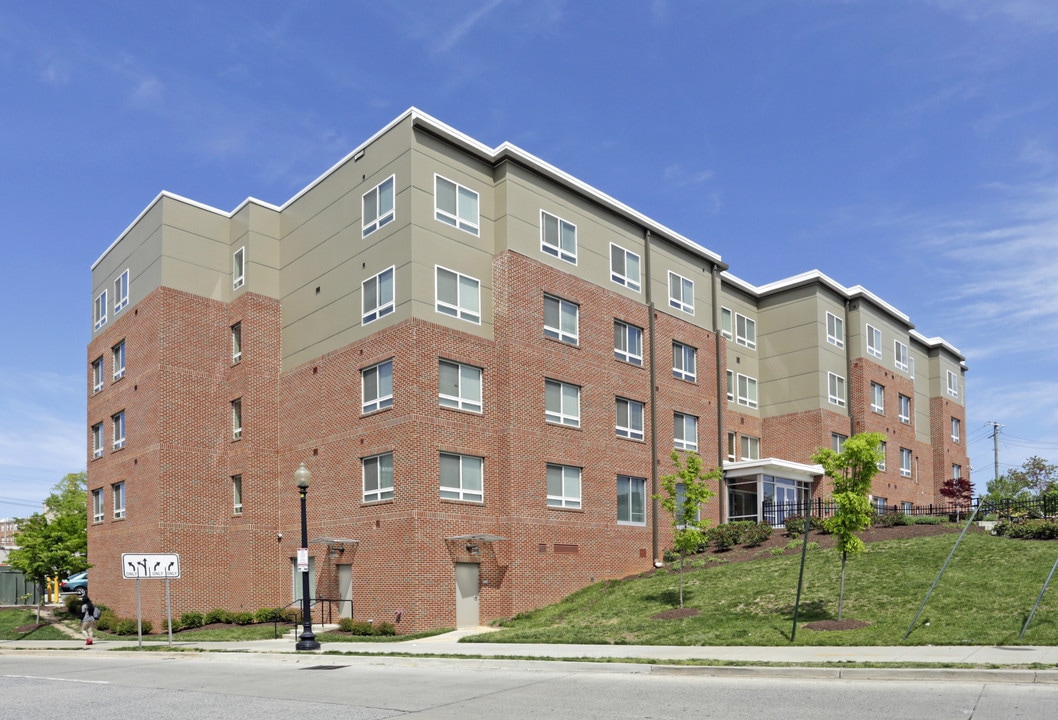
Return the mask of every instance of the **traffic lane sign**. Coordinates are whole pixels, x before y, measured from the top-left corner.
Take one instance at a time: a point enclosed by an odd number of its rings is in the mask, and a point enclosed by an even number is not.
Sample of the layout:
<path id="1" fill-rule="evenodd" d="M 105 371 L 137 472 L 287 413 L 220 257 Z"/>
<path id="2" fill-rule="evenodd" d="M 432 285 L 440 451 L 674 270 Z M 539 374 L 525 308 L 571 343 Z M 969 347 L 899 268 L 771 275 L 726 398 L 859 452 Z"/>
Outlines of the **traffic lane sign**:
<path id="1" fill-rule="evenodd" d="M 123 578 L 128 579 L 135 579 L 139 578 L 150 579 L 179 578 L 181 575 L 179 554 L 173 553 L 123 553 L 122 558 Z"/>

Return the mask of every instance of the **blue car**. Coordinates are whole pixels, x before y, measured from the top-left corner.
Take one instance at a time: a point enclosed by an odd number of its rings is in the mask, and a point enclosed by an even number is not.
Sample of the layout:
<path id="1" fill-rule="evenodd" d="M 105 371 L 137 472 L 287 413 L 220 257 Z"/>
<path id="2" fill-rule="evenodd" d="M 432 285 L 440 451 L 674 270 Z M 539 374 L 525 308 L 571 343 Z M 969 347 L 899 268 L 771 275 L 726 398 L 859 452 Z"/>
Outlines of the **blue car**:
<path id="1" fill-rule="evenodd" d="M 76 594 L 80 597 L 84 598 L 87 594 L 88 581 L 87 576 L 87 571 L 82 571 L 73 575 L 61 582 L 59 588 L 60 594 Z"/>

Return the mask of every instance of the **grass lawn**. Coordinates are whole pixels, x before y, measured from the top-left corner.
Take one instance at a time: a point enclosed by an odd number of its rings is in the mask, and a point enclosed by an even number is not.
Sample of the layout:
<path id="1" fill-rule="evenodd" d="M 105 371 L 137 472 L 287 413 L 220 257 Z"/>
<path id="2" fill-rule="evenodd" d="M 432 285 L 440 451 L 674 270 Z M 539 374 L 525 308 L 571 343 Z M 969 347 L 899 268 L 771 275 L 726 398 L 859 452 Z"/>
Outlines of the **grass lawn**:
<path id="1" fill-rule="evenodd" d="M 964 539 L 906 642 L 902 639 L 958 536 L 950 534 L 868 543 L 866 553 L 848 558 L 843 618 L 870 623 L 862 629 L 820 632 L 803 628 L 804 623 L 836 618 L 841 557 L 834 549 L 814 549 L 808 555 L 795 645 L 1017 645 L 1018 635 L 1058 555 L 1058 542 L 1023 541 L 970 532 Z M 672 645 L 789 645 L 800 561 L 799 553 L 684 570 L 684 606 L 700 610 L 698 616 L 671 620 L 652 619 L 653 615 L 678 607 L 678 574 L 663 571 L 632 579 L 595 583 L 557 604 L 506 620 L 501 631 L 465 638 L 464 642 L 514 642 Z M 1021 643 L 1033 645 L 1058 645 L 1058 582 L 1052 582 Z"/>
<path id="2" fill-rule="evenodd" d="M 65 640 L 70 638 L 51 625 L 44 625 L 36 629 L 36 612 L 34 609 L 16 608 L 5 608 L 0 611 L 0 640 Z M 24 629 L 31 626 L 35 629 Z"/>

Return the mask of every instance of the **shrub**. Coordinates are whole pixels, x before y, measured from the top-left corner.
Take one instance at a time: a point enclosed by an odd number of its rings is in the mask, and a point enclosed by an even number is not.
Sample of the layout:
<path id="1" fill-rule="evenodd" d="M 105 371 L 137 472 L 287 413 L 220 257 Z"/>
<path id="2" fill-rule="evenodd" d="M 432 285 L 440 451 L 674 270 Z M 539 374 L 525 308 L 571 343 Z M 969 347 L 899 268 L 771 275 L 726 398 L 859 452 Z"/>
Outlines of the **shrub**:
<path id="1" fill-rule="evenodd" d="M 179 626 L 182 628 L 187 629 L 200 628 L 204 623 L 204 617 L 202 613 L 196 612 L 184 612 L 179 619 Z"/>
<path id="2" fill-rule="evenodd" d="M 786 548 L 782 547 L 774 547 L 769 550 L 770 555 L 781 555 L 785 552 Z"/>
<path id="3" fill-rule="evenodd" d="M 286 623 L 297 624 L 301 624 L 301 609 L 293 607 L 283 608 L 281 612 L 282 621 Z"/>
<path id="4" fill-rule="evenodd" d="M 213 609 L 206 613 L 204 619 L 205 624 L 212 624 L 216 623 L 225 624 L 229 624 L 233 622 L 233 616 L 231 612 L 220 609 Z"/>
<path id="5" fill-rule="evenodd" d="M 97 623 L 97 628 L 106 631 L 112 630 L 114 625 L 120 620 L 111 609 L 102 609 L 100 617 Z"/>
<path id="6" fill-rule="evenodd" d="M 396 629 L 393 623 L 382 621 L 374 629 L 374 634 L 381 636 L 396 636 Z"/>
<path id="7" fill-rule="evenodd" d="M 79 619 L 82 617 L 83 609 L 83 600 L 78 596 L 74 594 L 72 595 L 67 595 L 63 600 L 67 613 L 71 616 Z"/>
<path id="8" fill-rule="evenodd" d="M 267 623 L 278 622 L 283 620 L 282 610 L 278 608 L 260 608 L 254 615 L 256 623 Z"/>
<path id="9" fill-rule="evenodd" d="M 666 563 L 672 563 L 679 559 L 679 554 L 675 550 L 671 549 L 666 549 L 663 553 L 663 561 Z"/>
<path id="10" fill-rule="evenodd" d="M 363 636 L 369 636 L 375 634 L 373 626 L 368 622 L 355 620 L 351 618 L 341 618 L 338 624 L 341 631 L 350 633 L 354 635 Z"/>
<path id="11" fill-rule="evenodd" d="M 728 523 L 711 528 L 707 533 L 707 538 L 717 551 L 725 551 L 729 550 L 740 542 L 741 542 L 744 530 L 733 523 Z"/>
<path id="12" fill-rule="evenodd" d="M 912 518 L 912 524 L 933 525 L 938 525 L 942 524 L 946 521 L 945 518 L 925 515 L 926 516 L 916 516 Z"/>
<path id="13" fill-rule="evenodd" d="M 237 625 L 243 626 L 252 624 L 255 618 L 254 613 L 245 611 L 232 613 L 232 621 Z"/>
<path id="14" fill-rule="evenodd" d="M 805 518 L 800 515 L 790 515 L 785 518 L 784 523 L 785 530 L 787 535 L 792 538 L 796 538 L 803 534 L 805 530 Z"/>
<path id="15" fill-rule="evenodd" d="M 1004 534 L 1010 538 L 1021 539 L 1032 539 L 1045 540 L 1058 538 L 1058 522 L 1040 519 L 1032 519 L 1019 523 L 997 523 L 996 530 L 1001 525 L 1006 525 L 1005 532 L 996 534 Z"/>
<path id="16" fill-rule="evenodd" d="M 899 525 L 903 525 L 908 524 L 902 521 L 905 517 L 903 513 L 896 512 L 877 514 L 873 517 L 872 524 L 877 527 L 890 528 Z"/>
<path id="17" fill-rule="evenodd" d="M 770 536 L 772 532 L 772 527 L 766 523 L 752 523 L 745 531 L 743 541 L 747 546 L 758 546 L 767 540 Z"/>

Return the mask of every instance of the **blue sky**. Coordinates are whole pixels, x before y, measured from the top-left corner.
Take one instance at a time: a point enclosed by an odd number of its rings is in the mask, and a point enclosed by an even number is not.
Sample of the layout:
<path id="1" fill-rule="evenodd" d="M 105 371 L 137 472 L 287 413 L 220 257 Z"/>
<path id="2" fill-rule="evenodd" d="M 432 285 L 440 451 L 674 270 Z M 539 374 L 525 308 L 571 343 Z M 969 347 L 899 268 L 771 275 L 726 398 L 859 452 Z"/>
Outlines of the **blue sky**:
<path id="1" fill-rule="evenodd" d="M 412 104 L 492 147 L 508 140 L 720 254 L 735 273 L 756 286 L 816 268 L 848 286 L 861 284 L 907 313 L 926 336 L 941 335 L 969 358 L 967 439 L 978 490 L 993 476 L 991 422 L 999 422 L 1001 471 L 1036 453 L 1058 462 L 1058 293 L 1058 4 L 1050 0 L 907 0 L 639 1 L 485 0 L 334 2 L 36 2 L 0 4 L 0 236 L 6 257 L 0 268 L 11 306 L 0 318 L 0 517 L 29 515 L 63 474 L 86 467 L 85 389 L 91 320 L 90 265 L 162 189 L 229 211 L 249 195 L 279 205 Z"/>

